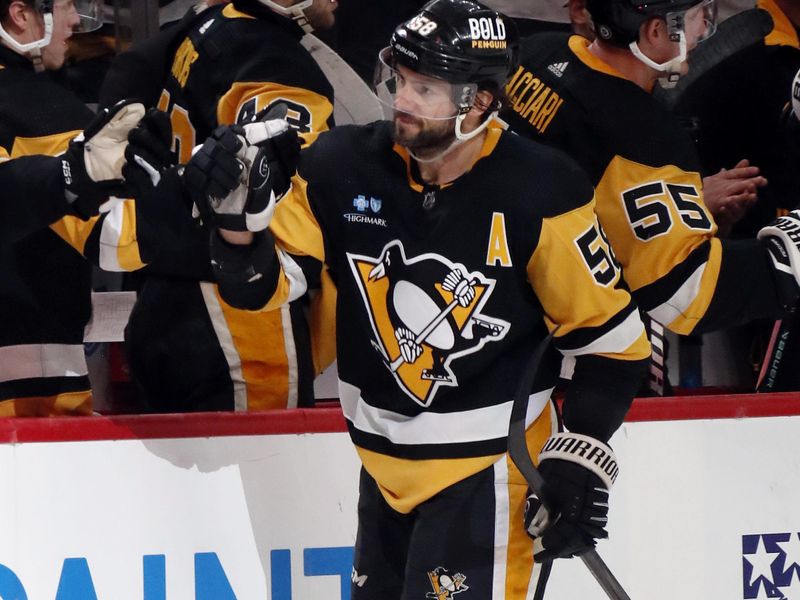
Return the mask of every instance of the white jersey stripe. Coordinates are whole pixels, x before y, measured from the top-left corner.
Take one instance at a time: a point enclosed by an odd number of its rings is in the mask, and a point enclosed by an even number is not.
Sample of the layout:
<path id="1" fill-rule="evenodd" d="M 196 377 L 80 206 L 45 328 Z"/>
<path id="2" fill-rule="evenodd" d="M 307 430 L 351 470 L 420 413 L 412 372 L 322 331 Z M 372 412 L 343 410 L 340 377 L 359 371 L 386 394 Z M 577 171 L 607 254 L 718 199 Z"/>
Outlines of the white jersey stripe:
<path id="1" fill-rule="evenodd" d="M 576 349 L 562 350 L 563 354 L 568 357 L 588 354 L 611 353 L 624 353 L 644 332 L 644 327 L 637 311 L 633 311 L 625 320 L 616 327 L 598 338 L 586 346 Z"/>
<path id="2" fill-rule="evenodd" d="M 494 522 L 495 526 L 494 539 L 494 561 L 492 589 L 492 600 L 505 600 L 507 566 L 508 562 L 508 553 L 510 516 L 507 455 L 494 463 L 495 509 Z"/>
<path id="3" fill-rule="evenodd" d="M 703 262 L 694 272 L 681 286 L 670 299 L 648 312 L 653 319 L 667 326 L 683 314 L 685 314 L 688 308 L 698 295 L 700 291 L 702 279 L 705 269 L 707 263 Z"/>
<path id="4" fill-rule="evenodd" d="M 124 219 L 125 212 L 124 203 L 121 199 L 114 199 L 108 212 L 105 216 L 101 228 L 99 243 L 99 265 L 101 269 L 111 272 L 123 272 L 124 270 L 119 261 L 118 252 Z"/>
<path id="5" fill-rule="evenodd" d="M 84 376 L 88 374 L 83 344 L 25 344 L 0 347 L 0 382 L 5 382 L 22 379 L 44 378 L 51 377 L 69 377 Z"/>
<path id="6" fill-rule="evenodd" d="M 211 322 L 228 365 L 233 386 L 234 407 L 235 411 L 246 411 L 248 407 L 247 402 L 247 391 L 242 370 L 241 358 L 238 353 L 217 296 L 215 285 L 208 282 L 200 282 L 200 287 Z"/>
<path id="7" fill-rule="evenodd" d="M 381 436 L 396 444 L 412 445 L 427 444 L 445 444 L 478 442 L 507 437 L 512 401 L 477 409 L 448 413 L 425 412 L 413 417 L 374 407 L 366 403 L 361 396 L 359 388 L 340 380 L 339 385 L 339 394 L 344 416 L 360 431 Z M 542 412 L 550 398 L 552 388 L 532 394 L 529 398 L 526 426 L 533 422 Z M 451 427 L 454 422 L 460 423 L 457 428 Z"/>

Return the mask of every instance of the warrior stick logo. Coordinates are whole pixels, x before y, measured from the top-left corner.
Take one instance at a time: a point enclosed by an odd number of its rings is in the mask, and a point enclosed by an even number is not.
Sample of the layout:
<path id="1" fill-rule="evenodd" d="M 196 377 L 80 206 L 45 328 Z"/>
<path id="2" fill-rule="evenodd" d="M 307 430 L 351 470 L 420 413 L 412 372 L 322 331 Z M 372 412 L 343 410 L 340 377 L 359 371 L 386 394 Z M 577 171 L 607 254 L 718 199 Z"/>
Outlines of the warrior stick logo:
<path id="1" fill-rule="evenodd" d="M 458 382 L 450 367 L 453 359 L 480 351 L 486 343 L 503 339 L 510 327 L 510 323 L 483 314 L 482 310 L 494 290 L 495 281 L 478 272 L 468 272 L 463 265 L 454 263 L 442 256 L 429 253 L 407 260 L 403 246 L 398 240 L 386 245 L 378 258 L 348 254 L 349 262 L 371 321 L 374 337 L 372 343 L 404 392 L 420 405 L 429 407 L 440 385 L 457 386 Z"/>

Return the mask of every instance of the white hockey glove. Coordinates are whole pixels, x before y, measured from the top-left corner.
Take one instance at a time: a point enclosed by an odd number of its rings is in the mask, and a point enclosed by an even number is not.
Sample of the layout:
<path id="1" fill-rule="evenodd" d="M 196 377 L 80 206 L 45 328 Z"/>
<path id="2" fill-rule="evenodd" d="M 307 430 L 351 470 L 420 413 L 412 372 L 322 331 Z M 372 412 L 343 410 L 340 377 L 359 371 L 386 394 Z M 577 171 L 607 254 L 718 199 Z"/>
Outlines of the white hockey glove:
<path id="1" fill-rule="evenodd" d="M 284 119 L 272 119 L 267 121 L 248 124 L 242 127 L 234 126 L 227 128 L 229 134 L 215 132 L 218 141 L 222 143 L 222 149 L 214 148 L 207 150 L 206 145 L 198 152 L 187 167 L 187 175 L 192 162 L 199 172 L 208 175 L 217 172 L 232 173 L 228 162 L 234 145 L 232 141 L 224 141 L 230 134 L 235 135 L 239 145 L 235 150 L 233 156 L 238 164 L 238 178 L 235 186 L 228 192 L 224 194 L 210 190 L 203 195 L 206 203 L 204 208 L 198 207 L 205 218 L 210 218 L 215 227 L 228 230 L 257 232 L 268 228 L 277 202 L 289 191 L 299 158 L 300 144 L 296 130 L 292 129 Z"/>
<path id="2" fill-rule="evenodd" d="M 778 273 L 787 276 L 793 277 L 795 284 L 800 287 L 800 210 L 796 209 L 786 215 L 778 218 L 760 230 L 757 235 L 758 239 L 763 240 L 767 246 L 772 260 L 773 266 Z"/>
<path id="3" fill-rule="evenodd" d="M 563 432 L 555 435 L 548 439 L 539 455 L 539 471 L 545 481 L 542 499 L 532 492 L 528 496 L 524 514 L 524 524 L 528 534 L 536 541 L 534 558 L 540 562 L 577 556 L 593 548 L 597 539 L 607 538 L 605 527 L 607 523 L 609 491 L 618 473 L 616 458 L 611 448 L 602 442 L 586 435 Z"/>
<path id="4" fill-rule="evenodd" d="M 145 111 L 143 104 L 129 101 L 121 101 L 112 107 L 101 110 L 94 118 L 83 132 L 71 141 L 65 153 L 61 156 L 66 196 L 75 213 L 85 219 L 98 213 L 100 205 L 107 201 L 110 196 L 124 195 L 124 188 L 122 171 L 125 160 L 124 156 L 128 141 L 128 134 L 137 125 L 144 115 Z"/>

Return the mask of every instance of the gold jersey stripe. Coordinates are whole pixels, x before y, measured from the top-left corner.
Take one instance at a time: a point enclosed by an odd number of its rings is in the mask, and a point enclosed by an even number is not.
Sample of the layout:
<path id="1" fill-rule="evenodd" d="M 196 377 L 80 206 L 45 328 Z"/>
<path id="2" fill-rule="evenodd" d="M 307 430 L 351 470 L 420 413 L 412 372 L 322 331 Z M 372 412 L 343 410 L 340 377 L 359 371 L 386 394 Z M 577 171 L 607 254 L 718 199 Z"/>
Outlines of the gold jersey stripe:
<path id="1" fill-rule="evenodd" d="M 238 18 L 255 19 L 256 17 L 240 11 L 235 8 L 233 4 L 227 4 L 223 10 L 222 13 L 225 17 L 233 19 L 234 18 Z"/>
<path id="2" fill-rule="evenodd" d="M 38 137 L 15 137 L 10 156 L 13 158 L 24 156 L 40 154 L 51 156 L 59 155 L 65 151 L 70 141 L 76 136 L 81 133 L 81 129 Z"/>
<path id="3" fill-rule="evenodd" d="M 35 417 L 58 416 L 90 416 L 92 412 L 92 395 L 90 390 L 62 393 L 55 396 L 41 396 L 17 398 L 0 401 L 0 417 Z"/>

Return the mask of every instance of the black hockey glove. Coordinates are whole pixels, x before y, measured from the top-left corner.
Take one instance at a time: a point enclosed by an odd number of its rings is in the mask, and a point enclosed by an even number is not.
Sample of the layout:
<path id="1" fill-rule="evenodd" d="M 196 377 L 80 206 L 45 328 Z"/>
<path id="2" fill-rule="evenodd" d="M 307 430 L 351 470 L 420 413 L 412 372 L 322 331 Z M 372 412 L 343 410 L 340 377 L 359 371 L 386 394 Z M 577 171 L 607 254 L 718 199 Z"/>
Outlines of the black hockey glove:
<path id="1" fill-rule="evenodd" d="M 273 119 L 263 122 L 252 123 L 241 127 L 233 127 L 228 130 L 234 133 L 241 143 L 235 155 L 238 168 L 236 185 L 225 194 L 210 190 L 204 196 L 208 205 L 200 211 L 219 228 L 234 231 L 262 231 L 268 227 L 277 202 L 289 191 L 299 157 L 300 145 L 296 132 L 282 119 Z M 223 152 L 207 153 L 196 163 L 202 174 L 212 174 L 216 171 L 231 175 L 233 169 L 228 165 L 229 157 Z M 230 149 L 230 144 L 224 144 L 225 151 Z M 187 181 L 188 185 L 193 188 L 199 187 Z"/>
<path id="2" fill-rule="evenodd" d="M 539 470 L 545 482 L 542 499 L 532 492 L 528 497 L 524 515 L 524 525 L 529 535 L 536 540 L 534 557 L 537 561 L 542 562 L 558 558 L 571 558 L 594 548 L 597 539 L 607 538 L 605 527 L 607 522 L 609 491 L 618 473 L 617 463 L 613 452 L 606 444 L 588 436 L 570 433 L 559 433 L 548 439 L 539 456 Z"/>
<path id="3" fill-rule="evenodd" d="M 184 168 L 183 179 L 184 185 L 204 223 L 211 225 L 215 220 L 215 213 L 210 209 L 213 199 L 224 198 L 240 185 L 244 166 L 238 157 L 245 145 L 244 130 L 238 126 L 220 126 L 207 138 L 201 147 L 195 149 L 192 158 Z"/>
<path id="4" fill-rule="evenodd" d="M 158 185 L 164 172 L 176 164 L 177 158 L 171 149 L 173 137 L 170 119 L 166 113 L 154 108 L 150 108 L 142 119 L 138 126 L 131 131 L 128 138 L 129 142 L 125 152 L 126 163 L 122 170 L 131 195 L 135 197 L 150 190 Z"/>
<path id="5" fill-rule="evenodd" d="M 100 205 L 107 201 L 110 196 L 125 196 L 123 177 L 124 156 L 127 145 L 128 134 L 139 122 L 144 114 L 144 108 L 142 104 L 125 100 L 100 111 L 93 119 L 83 133 L 74 138 L 61 158 L 66 197 L 73 211 L 79 216 L 86 219 L 98 213 Z"/>
<path id="6" fill-rule="evenodd" d="M 800 294 L 800 209 L 796 209 L 778 218 L 760 230 L 757 236 L 768 249 L 784 305 L 789 306 L 793 305 Z"/>

